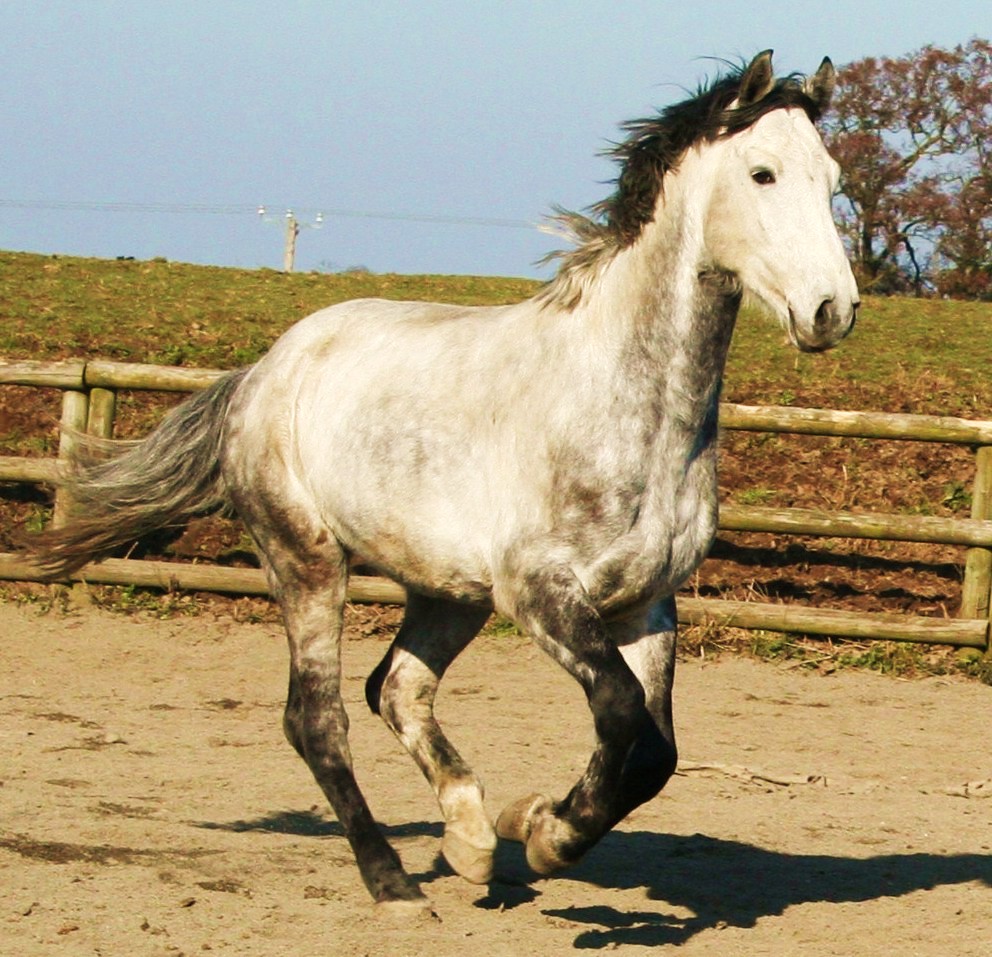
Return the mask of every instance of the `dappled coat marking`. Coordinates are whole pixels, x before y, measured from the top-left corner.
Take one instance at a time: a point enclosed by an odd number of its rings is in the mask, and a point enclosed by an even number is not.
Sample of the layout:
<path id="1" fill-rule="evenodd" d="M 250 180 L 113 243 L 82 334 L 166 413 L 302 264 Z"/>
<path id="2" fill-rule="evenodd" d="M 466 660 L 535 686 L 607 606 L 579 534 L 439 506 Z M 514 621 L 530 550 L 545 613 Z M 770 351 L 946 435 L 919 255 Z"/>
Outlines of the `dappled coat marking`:
<path id="1" fill-rule="evenodd" d="M 858 294 L 830 213 L 838 172 L 812 124 L 829 100 L 835 74 L 828 60 L 811 79 L 774 79 L 769 52 L 689 100 L 627 127 L 616 191 L 587 217 L 560 215 L 577 240 L 552 281 L 535 298 L 512 306 L 479 308 L 367 300 L 345 303 L 309 316 L 287 332 L 256 366 L 230 375 L 174 411 L 150 437 L 111 460 L 81 468 L 71 483 L 79 511 L 74 523 L 39 538 L 37 560 L 57 576 L 153 530 L 228 500 L 249 527 L 282 607 L 289 639 L 290 675 L 284 730 L 326 793 L 348 837 L 373 899 L 397 908 L 429 906 L 379 830 L 354 778 L 340 688 L 340 642 L 349 558 L 357 554 L 408 589 L 404 625 L 365 687 L 367 699 L 409 751 L 434 789 L 445 821 L 442 851 L 455 870 L 474 882 L 489 882 L 497 836 L 526 843 L 527 860 L 542 875 L 574 862 L 619 820 L 662 788 L 677 764 L 671 705 L 676 623 L 673 593 L 706 555 L 716 528 L 716 427 L 721 378 L 737 311 L 745 291 L 765 303 L 798 349 L 825 350 L 853 326 Z M 484 807 L 482 785 L 434 720 L 433 697 L 446 668 L 476 635 L 493 609 L 510 617 L 582 684 L 592 714 L 597 741 L 588 766 L 564 799 L 531 794 L 505 808 L 494 826 Z"/>

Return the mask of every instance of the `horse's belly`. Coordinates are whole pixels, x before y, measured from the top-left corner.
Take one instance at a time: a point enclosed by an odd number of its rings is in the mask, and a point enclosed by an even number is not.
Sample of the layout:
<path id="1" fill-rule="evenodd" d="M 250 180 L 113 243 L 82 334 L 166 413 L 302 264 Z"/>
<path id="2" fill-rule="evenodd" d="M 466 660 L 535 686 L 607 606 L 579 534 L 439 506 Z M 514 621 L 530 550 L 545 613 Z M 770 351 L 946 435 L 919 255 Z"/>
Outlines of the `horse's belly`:
<path id="1" fill-rule="evenodd" d="M 393 525 L 382 525 L 359 534 L 348 528 L 340 533 L 349 549 L 383 574 L 415 591 L 443 596 L 458 601 L 489 604 L 492 592 L 492 572 L 481 555 L 472 553 L 463 542 L 453 541 L 435 532 L 431 535 L 407 533 Z"/>
<path id="2" fill-rule="evenodd" d="M 458 482 L 452 482 L 450 496 L 426 493 L 415 481 L 397 480 L 387 489 L 366 470 L 356 470 L 349 475 L 337 470 L 311 486 L 315 504 L 328 528 L 348 551 L 394 580 L 415 591 L 442 595 L 458 601 L 488 602 L 493 588 L 485 516 L 469 496 L 456 492 Z"/>

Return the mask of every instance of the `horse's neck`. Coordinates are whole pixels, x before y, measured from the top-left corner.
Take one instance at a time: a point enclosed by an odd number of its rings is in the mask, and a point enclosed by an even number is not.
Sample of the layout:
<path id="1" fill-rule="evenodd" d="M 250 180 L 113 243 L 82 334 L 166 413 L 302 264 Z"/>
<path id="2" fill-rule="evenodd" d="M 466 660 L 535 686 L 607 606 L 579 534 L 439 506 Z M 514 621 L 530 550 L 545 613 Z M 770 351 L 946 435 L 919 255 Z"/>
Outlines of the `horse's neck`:
<path id="1" fill-rule="evenodd" d="M 591 320 L 612 326 L 611 334 L 626 341 L 621 348 L 628 366 L 623 371 L 633 399 L 642 403 L 644 414 L 657 416 L 656 433 L 670 452 L 697 455 L 701 431 L 710 430 L 739 303 L 739 293 L 724 277 L 700 275 L 706 265 L 698 226 L 700 211 L 672 201 L 668 216 L 660 216 L 645 228 L 639 241 L 616 256 L 593 291 L 589 305 Z"/>

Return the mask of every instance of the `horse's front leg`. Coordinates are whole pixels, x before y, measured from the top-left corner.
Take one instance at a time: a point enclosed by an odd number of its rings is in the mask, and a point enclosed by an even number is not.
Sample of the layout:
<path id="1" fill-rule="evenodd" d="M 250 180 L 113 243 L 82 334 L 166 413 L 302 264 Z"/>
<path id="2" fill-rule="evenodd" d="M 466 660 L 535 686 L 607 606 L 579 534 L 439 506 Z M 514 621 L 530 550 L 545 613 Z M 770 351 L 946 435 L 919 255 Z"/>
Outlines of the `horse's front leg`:
<path id="1" fill-rule="evenodd" d="M 538 873 L 548 873 L 574 863 L 630 810 L 631 776 L 624 772 L 637 742 L 653 740 L 656 726 L 646 705 L 645 689 L 622 655 L 610 630 L 593 606 L 581 584 L 568 569 L 559 568 L 516 578 L 522 586 L 515 594 L 500 594 L 500 606 L 511 608 L 518 623 L 583 686 L 593 718 L 597 744 L 584 773 L 563 800 L 557 801 L 536 794 L 507 806 L 497 821 L 497 833 L 503 838 L 525 842 L 528 864 Z"/>

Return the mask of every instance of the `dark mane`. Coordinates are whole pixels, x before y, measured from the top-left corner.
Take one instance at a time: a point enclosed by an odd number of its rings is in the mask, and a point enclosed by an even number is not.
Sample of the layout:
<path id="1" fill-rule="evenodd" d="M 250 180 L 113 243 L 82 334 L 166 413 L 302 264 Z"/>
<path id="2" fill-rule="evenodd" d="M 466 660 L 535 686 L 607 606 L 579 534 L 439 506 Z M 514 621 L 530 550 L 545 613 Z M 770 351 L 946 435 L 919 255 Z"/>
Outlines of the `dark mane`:
<path id="1" fill-rule="evenodd" d="M 675 169 L 686 152 L 696 143 L 709 142 L 744 131 L 770 111 L 785 108 L 802 108 L 814 123 L 820 116 L 820 104 L 807 92 L 801 75 L 795 74 L 777 80 L 765 96 L 742 107 L 730 108 L 739 95 L 745 68 L 739 68 L 704 87 L 691 99 L 666 107 L 652 117 L 625 122 L 621 127 L 628 137 L 605 152 L 621 165 L 614 192 L 589 210 L 590 216 L 557 208 L 551 221 L 575 240 L 576 248 L 549 254 L 542 262 L 560 259 L 559 271 L 541 292 L 540 298 L 572 309 L 582 296 L 579 280 L 588 269 L 636 242 L 644 226 L 652 220 L 665 174 Z"/>

